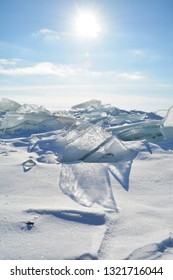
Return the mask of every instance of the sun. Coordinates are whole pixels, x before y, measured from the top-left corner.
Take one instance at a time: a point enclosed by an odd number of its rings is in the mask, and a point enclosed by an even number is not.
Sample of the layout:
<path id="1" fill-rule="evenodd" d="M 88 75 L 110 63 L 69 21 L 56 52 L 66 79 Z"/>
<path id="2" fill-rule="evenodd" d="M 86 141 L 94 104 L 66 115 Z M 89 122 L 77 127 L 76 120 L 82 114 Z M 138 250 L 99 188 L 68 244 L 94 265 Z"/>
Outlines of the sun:
<path id="1" fill-rule="evenodd" d="M 93 38 L 98 36 L 101 31 L 101 27 L 96 13 L 93 12 L 95 11 L 85 10 L 81 10 L 79 11 L 75 21 L 75 30 L 77 35 L 82 38 Z"/>

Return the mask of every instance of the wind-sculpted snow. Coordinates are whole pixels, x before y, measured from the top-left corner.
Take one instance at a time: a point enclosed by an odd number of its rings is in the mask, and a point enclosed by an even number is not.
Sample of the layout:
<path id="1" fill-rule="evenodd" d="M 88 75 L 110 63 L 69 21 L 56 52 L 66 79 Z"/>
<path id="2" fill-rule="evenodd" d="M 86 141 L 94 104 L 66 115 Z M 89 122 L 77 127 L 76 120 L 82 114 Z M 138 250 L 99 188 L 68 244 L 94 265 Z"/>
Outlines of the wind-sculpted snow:
<path id="1" fill-rule="evenodd" d="M 129 260 L 138 260 L 151 259 L 153 260 L 168 259 L 172 260 L 173 258 L 173 238 L 171 237 L 167 237 L 169 238 L 165 239 L 159 243 L 153 243 L 142 247 L 137 249 L 129 255 L 126 259 Z"/>
<path id="2" fill-rule="evenodd" d="M 105 214 L 101 213 L 97 213 L 84 211 L 74 210 L 67 210 L 63 209 L 59 210 L 45 209 L 30 209 L 25 212 L 29 213 L 42 215 L 46 216 L 45 215 L 53 216 L 57 218 L 62 219 L 66 221 L 69 221 L 77 223 L 92 225 L 98 226 L 103 225 L 106 223 Z"/>

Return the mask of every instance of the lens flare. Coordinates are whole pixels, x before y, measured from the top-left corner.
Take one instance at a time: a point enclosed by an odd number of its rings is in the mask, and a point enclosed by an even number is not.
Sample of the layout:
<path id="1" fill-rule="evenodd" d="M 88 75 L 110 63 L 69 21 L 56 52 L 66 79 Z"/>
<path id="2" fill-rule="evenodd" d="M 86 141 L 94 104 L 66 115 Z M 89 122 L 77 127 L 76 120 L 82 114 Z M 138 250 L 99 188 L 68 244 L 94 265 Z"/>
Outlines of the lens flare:
<path id="1" fill-rule="evenodd" d="M 79 10 L 75 23 L 75 30 L 78 36 L 84 38 L 93 38 L 98 36 L 101 31 L 101 27 L 99 21 L 97 17 L 97 14 L 92 11 L 88 10 L 81 10 L 80 12 Z"/>

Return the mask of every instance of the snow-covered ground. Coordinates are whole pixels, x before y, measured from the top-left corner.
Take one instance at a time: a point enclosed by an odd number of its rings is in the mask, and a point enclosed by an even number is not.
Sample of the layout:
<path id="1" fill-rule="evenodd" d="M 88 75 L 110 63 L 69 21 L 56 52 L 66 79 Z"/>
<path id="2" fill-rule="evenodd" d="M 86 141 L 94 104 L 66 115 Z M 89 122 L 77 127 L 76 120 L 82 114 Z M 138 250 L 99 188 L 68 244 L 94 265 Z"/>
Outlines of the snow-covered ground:
<path id="1" fill-rule="evenodd" d="M 167 112 L 165 119 L 161 114 L 136 111 L 126 111 L 107 105 L 102 105 L 100 101 L 94 100 L 74 106 L 70 111 L 57 112 L 51 113 L 45 108 L 26 104 L 22 105 L 4 98 L 0 103 L 0 259 L 102 259 L 173 259 L 173 174 L 172 170 L 173 162 L 173 127 L 172 108 Z"/>

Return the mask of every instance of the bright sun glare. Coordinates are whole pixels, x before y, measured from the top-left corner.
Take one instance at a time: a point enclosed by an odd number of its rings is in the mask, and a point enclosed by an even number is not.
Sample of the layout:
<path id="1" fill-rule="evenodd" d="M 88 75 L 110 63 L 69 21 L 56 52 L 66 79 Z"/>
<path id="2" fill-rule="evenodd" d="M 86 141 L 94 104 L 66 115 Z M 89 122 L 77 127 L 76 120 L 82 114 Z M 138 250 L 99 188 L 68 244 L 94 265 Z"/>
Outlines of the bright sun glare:
<path id="1" fill-rule="evenodd" d="M 92 11 L 87 10 L 83 10 L 78 12 L 78 15 L 75 22 L 75 27 L 77 35 L 84 38 L 90 38 L 97 37 L 101 31 L 101 28 L 96 14 Z"/>

